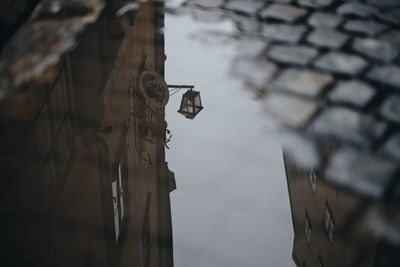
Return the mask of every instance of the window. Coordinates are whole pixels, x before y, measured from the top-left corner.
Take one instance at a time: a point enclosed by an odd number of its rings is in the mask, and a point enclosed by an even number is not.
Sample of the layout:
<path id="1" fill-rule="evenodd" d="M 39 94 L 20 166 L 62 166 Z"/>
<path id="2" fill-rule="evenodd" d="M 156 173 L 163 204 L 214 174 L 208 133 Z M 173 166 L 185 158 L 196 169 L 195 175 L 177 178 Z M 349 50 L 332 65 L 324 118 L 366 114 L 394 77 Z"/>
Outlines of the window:
<path id="1" fill-rule="evenodd" d="M 115 238 L 115 242 L 118 242 L 120 234 L 122 229 L 123 223 L 125 217 L 124 192 L 121 163 L 119 163 L 118 166 L 118 170 L 116 179 L 112 182 L 112 194 L 113 200 L 114 216 Z"/>
<path id="2" fill-rule="evenodd" d="M 305 237 L 308 245 L 309 243 L 310 245 L 311 237 L 311 233 L 312 229 L 309 217 L 307 211 L 305 214 L 305 225 L 304 229 Z"/>
<path id="3" fill-rule="evenodd" d="M 327 202 L 326 204 L 326 208 L 324 218 L 324 227 L 327 234 L 327 236 L 330 242 L 334 241 L 333 240 L 333 234 L 335 226 L 331 211 L 330 210 Z"/>
<path id="4" fill-rule="evenodd" d="M 317 174 L 316 170 L 312 169 L 314 170 L 310 170 L 308 174 L 309 183 L 310 183 L 312 191 L 315 193 L 316 192 L 317 180 Z"/>

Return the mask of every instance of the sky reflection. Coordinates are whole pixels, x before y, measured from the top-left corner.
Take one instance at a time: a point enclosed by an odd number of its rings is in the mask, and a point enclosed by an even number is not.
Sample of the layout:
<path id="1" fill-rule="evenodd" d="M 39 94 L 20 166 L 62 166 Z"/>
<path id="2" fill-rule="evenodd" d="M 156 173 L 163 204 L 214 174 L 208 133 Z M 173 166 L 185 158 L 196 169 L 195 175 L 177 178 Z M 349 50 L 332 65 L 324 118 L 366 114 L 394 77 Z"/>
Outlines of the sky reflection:
<path id="1" fill-rule="evenodd" d="M 291 257 L 293 234 L 291 222 L 288 194 L 280 145 L 276 138 L 265 132 L 266 121 L 257 102 L 251 99 L 251 94 L 241 88 L 240 81 L 227 74 L 236 48 L 231 44 L 215 45 L 194 40 L 192 34 L 209 26 L 192 20 L 188 17 L 166 16 L 166 79 L 168 83 L 177 83 L 194 84 L 196 90 L 200 90 L 205 109 L 193 120 L 188 120 L 176 113 L 179 103 L 181 94 L 176 94 L 167 105 L 167 120 L 173 135 L 167 155 L 170 167 L 176 174 L 178 190 L 171 195 L 174 231 L 174 256 L 175 266 L 267 266 L 294 266 Z M 233 25 L 222 23 L 217 27 L 221 30 L 230 31 Z"/>

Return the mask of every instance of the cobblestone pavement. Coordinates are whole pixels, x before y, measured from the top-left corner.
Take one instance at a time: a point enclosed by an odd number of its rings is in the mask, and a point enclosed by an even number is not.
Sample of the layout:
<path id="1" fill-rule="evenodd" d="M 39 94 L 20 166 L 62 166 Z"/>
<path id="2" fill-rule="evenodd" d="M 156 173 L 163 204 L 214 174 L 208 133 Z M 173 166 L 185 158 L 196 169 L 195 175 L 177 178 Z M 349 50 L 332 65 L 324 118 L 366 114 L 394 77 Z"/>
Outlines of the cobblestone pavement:
<path id="1" fill-rule="evenodd" d="M 399 197 L 400 137 L 400 1 L 390 0 L 343 1 L 335 0 L 277 0 L 271 1 L 251 0 L 188 0 L 181 6 L 182 11 L 192 13 L 195 18 L 206 21 L 232 20 L 236 26 L 236 33 L 231 38 L 236 42 L 245 44 L 239 46 L 238 54 L 232 65 L 232 73 L 242 79 L 247 88 L 252 88 L 255 94 L 259 96 L 267 112 L 282 128 L 298 134 L 303 142 L 311 147 L 315 157 L 321 159 L 318 166 L 328 181 L 360 194 L 375 201 L 383 200 L 389 203 L 395 203 Z M 297 151 L 298 157 L 301 163 L 302 151 Z"/>

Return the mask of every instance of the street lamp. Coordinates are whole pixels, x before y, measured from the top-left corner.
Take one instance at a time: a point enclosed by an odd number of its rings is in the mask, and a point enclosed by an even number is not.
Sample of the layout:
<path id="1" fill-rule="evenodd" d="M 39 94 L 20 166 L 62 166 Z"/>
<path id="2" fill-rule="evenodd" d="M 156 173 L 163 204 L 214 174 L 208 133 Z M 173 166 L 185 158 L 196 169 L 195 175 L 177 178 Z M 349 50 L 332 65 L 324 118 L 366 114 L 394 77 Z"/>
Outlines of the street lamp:
<path id="1" fill-rule="evenodd" d="M 182 89 L 189 89 L 188 91 L 183 94 L 180 107 L 178 111 L 178 113 L 182 114 L 183 115 L 187 118 L 189 119 L 193 119 L 203 108 L 201 101 L 200 94 L 198 91 L 193 90 L 194 86 L 190 85 L 168 85 L 168 88 L 174 88 L 175 90 L 171 95 Z"/>
<path id="2" fill-rule="evenodd" d="M 179 91 L 183 89 L 188 89 L 182 96 L 181 104 L 178 112 L 186 117 L 186 118 L 191 119 L 195 118 L 198 113 L 203 109 L 202 105 L 199 91 L 195 91 L 193 85 L 169 85 L 165 82 L 164 78 L 157 73 L 152 71 L 143 71 L 140 76 L 139 81 L 139 86 L 143 95 L 150 107 L 154 109 L 165 107 L 170 97 Z"/>
<path id="3" fill-rule="evenodd" d="M 197 91 L 191 90 L 189 90 L 183 94 L 181 102 L 180 108 L 178 112 L 183 115 L 187 118 L 192 119 L 203 109 L 201 102 L 200 93 Z"/>

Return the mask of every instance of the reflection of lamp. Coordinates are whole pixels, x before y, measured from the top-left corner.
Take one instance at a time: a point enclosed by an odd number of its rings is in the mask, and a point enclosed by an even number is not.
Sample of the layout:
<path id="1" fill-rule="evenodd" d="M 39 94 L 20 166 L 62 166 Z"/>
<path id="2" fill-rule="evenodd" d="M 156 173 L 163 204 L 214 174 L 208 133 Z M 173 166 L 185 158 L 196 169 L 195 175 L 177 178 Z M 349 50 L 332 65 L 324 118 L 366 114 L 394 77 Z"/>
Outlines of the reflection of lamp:
<path id="1" fill-rule="evenodd" d="M 187 92 L 183 94 L 180 109 L 177 111 L 186 117 L 186 118 L 193 119 L 203 108 L 201 102 L 200 93 L 197 91 L 192 90 L 188 90 Z"/>
<path id="2" fill-rule="evenodd" d="M 183 115 L 187 118 L 189 119 L 193 119 L 203 108 L 201 101 L 200 94 L 198 91 L 193 90 L 194 86 L 190 85 L 168 85 L 168 88 L 174 88 L 174 89 L 170 91 L 176 90 L 171 94 L 171 96 L 181 89 L 189 89 L 188 91 L 183 94 L 181 102 L 180 108 L 178 112 Z"/>

